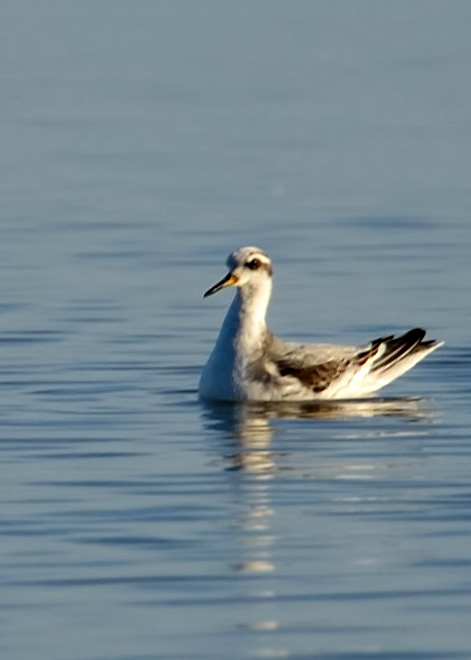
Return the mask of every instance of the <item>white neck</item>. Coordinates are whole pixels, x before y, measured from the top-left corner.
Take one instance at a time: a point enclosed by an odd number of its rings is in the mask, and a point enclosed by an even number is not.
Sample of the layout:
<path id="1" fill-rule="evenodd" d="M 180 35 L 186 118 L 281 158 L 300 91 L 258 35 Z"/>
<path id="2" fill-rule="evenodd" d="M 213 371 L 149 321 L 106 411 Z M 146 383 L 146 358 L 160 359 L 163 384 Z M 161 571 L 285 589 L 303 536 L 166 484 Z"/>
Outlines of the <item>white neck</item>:
<path id="1" fill-rule="evenodd" d="M 223 322 L 220 332 L 212 353 L 203 371 L 200 382 L 200 393 L 209 398 L 215 397 L 231 400 L 236 400 L 244 395 L 244 374 L 249 363 L 256 363 L 261 356 L 268 333 L 265 319 L 271 293 L 271 277 L 265 281 L 257 282 L 258 288 L 253 288 L 246 284 L 237 290 L 236 294 Z"/>
<path id="2" fill-rule="evenodd" d="M 267 332 L 266 313 L 270 299 L 272 286 L 271 279 L 267 279 L 262 285 L 255 288 L 247 285 L 238 289 L 233 301 L 224 320 L 217 344 L 231 341 L 232 349 L 236 353 L 240 351 L 247 355 L 261 348 Z"/>

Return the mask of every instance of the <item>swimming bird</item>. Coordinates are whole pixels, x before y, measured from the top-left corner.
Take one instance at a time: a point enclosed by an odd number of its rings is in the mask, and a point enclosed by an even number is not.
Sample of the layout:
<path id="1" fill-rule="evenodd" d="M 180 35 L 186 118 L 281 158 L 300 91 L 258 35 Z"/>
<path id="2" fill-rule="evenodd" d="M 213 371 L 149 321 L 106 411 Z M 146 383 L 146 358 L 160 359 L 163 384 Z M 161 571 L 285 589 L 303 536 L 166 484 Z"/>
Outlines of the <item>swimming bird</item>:
<path id="1" fill-rule="evenodd" d="M 424 341 L 426 331 L 417 327 L 398 337 L 392 335 L 376 339 L 359 347 L 324 344 L 304 344 L 280 341 L 267 329 L 266 314 L 272 291 L 273 268 L 269 256 L 257 247 L 245 246 L 230 254 L 227 260 L 228 274 L 204 294 L 205 298 L 227 287 L 236 286 L 236 294 L 224 320 L 217 341 L 203 370 L 199 385 L 199 394 L 203 399 L 233 401 L 306 401 L 322 399 L 347 399 L 368 397 L 410 369 L 427 355 L 444 343 L 433 340 Z"/>

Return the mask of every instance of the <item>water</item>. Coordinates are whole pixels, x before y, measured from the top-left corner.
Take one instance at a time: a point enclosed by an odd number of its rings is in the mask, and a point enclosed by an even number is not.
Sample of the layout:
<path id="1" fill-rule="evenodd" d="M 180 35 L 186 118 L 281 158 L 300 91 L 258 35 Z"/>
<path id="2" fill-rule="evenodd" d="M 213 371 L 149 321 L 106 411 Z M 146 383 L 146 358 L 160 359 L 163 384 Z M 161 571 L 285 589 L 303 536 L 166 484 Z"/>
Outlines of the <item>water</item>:
<path id="1" fill-rule="evenodd" d="M 278 2 L 240 3 L 104 2 L 5 4 L 2 19 L 2 148 L 0 152 L 0 338 L 1 564 L 0 653 L 4 660 L 103 660 L 287 658 L 418 660 L 469 658 L 471 601 L 470 349 L 470 172 L 469 4 L 461 2 Z M 196 397 L 197 380 L 230 299 L 229 291 L 203 302 L 201 293 L 225 274 L 224 260 L 231 249 L 254 242 L 271 253 L 277 274 L 269 324 L 282 337 L 352 343 L 421 324 L 448 344 L 384 392 L 386 398 L 373 404 L 307 410 L 204 406 Z"/>

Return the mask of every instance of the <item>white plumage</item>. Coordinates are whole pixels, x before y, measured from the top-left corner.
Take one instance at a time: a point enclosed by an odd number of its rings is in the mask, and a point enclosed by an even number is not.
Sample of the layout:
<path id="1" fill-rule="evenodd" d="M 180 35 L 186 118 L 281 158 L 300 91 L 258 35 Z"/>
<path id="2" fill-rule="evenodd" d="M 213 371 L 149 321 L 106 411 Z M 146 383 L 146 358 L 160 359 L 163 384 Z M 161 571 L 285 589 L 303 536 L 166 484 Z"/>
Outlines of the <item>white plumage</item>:
<path id="1" fill-rule="evenodd" d="M 360 347 L 282 342 L 271 334 L 266 325 L 266 313 L 271 295 L 273 269 L 268 255 L 259 248 L 248 246 L 233 252 L 228 258 L 229 274 L 205 293 L 205 298 L 228 286 L 237 286 L 236 294 L 222 325 L 219 336 L 201 376 L 199 387 L 200 396 L 206 399 L 233 401 L 306 401 L 324 399 L 346 399 L 370 396 L 408 370 L 443 343 L 436 341 L 423 341 L 426 332 L 418 327 L 399 337 L 391 336 L 377 339 Z"/>

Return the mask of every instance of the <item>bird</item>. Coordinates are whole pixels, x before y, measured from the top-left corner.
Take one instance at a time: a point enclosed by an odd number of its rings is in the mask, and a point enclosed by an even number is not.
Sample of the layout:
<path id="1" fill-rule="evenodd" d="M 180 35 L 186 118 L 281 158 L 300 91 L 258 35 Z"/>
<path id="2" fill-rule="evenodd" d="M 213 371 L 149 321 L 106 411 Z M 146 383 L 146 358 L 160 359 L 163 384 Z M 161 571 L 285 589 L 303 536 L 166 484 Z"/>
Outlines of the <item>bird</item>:
<path id="1" fill-rule="evenodd" d="M 254 246 L 244 246 L 231 253 L 227 260 L 228 274 L 203 294 L 205 298 L 229 287 L 236 287 L 236 293 L 223 322 L 218 338 L 202 372 L 198 389 L 200 398 L 206 400 L 236 402 L 299 402 L 335 399 L 354 399 L 374 396 L 378 390 L 405 373 L 426 356 L 445 342 L 434 340 L 424 340 L 427 331 L 416 327 L 400 336 L 384 336 L 359 346 L 349 346 L 325 344 L 308 344 L 282 341 L 273 335 L 267 327 L 266 314 L 272 291 L 273 269 L 269 254 Z"/>

